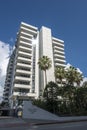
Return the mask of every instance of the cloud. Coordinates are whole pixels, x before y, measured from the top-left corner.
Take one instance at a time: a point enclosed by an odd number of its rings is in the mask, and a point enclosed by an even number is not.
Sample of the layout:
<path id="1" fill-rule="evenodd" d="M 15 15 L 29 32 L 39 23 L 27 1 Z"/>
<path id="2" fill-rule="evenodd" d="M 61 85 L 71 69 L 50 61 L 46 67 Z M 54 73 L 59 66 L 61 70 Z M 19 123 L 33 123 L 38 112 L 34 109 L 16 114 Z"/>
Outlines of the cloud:
<path id="1" fill-rule="evenodd" d="M 6 72 L 9 59 L 10 49 L 10 45 L 1 41 L 0 42 L 0 98 L 3 94 L 4 82 L 5 80 Z"/>

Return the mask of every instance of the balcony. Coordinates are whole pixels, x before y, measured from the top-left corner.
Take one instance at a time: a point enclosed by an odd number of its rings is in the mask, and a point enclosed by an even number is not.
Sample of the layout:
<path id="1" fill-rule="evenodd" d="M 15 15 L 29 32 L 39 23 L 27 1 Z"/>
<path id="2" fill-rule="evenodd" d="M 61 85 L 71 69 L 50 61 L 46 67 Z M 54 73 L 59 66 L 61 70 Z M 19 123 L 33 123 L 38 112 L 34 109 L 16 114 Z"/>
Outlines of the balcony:
<path id="1" fill-rule="evenodd" d="M 67 67 L 65 66 L 67 65 L 59 63 L 55 63 L 55 66 Z"/>
<path id="2" fill-rule="evenodd" d="M 58 54 L 65 55 L 65 52 L 64 51 L 54 50 L 54 54 Z"/>
<path id="3" fill-rule="evenodd" d="M 23 22 L 21 22 L 21 26 L 26 27 L 24 28 L 28 28 L 32 30 L 37 31 L 39 29 L 37 27 L 27 24 Z"/>
<path id="4" fill-rule="evenodd" d="M 22 50 L 26 52 L 27 50 L 28 53 L 32 52 L 32 49 L 31 48 L 25 47 L 20 45 L 19 48 L 19 50 Z"/>
<path id="5" fill-rule="evenodd" d="M 20 41 L 20 45 L 21 45 L 32 48 L 32 46 L 31 42 L 29 43 L 30 42 L 25 42 L 21 40 Z"/>
<path id="6" fill-rule="evenodd" d="M 26 96 L 27 94 L 28 93 L 18 92 L 13 92 L 13 95 L 16 96 Z"/>
<path id="7" fill-rule="evenodd" d="M 7 94 L 3 96 L 6 98 L 9 98 L 9 94 Z"/>
<path id="8" fill-rule="evenodd" d="M 28 57 L 32 57 L 32 54 L 31 53 L 27 53 L 22 51 L 20 51 L 19 50 L 18 55 Z"/>
<path id="9" fill-rule="evenodd" d="M 31 65 L 21 63 L 17 63 L 17 66 L 21 67 L 30 68 L 31 68 Z"/>
<path id="10" fill-rule="evenodd" d="M 64 63 L 65 65 L 66 61 L 64 60 L 60 60 L 62 59 L 55 58 L 54 60 L 55 62 Z"/>
<path id="11" fill-rule="evenodd" d="M 64 43 L 64 41 L 60 39 L 53 37 L 52 36 L 52 40 L 57 42 Z"/>
<path id="12" fill-rule="evenodd" d="M 37 95 L 34 93 L 24 93 L 20 92 L 22 93 L 18 92 L 13 92 L 13 95 L 11 96 L 19 96 L 19 97 L 24 99 L 26 96 L 29 100 L 29 97 L 35 97 Z"/>
<path id="13" fill-rule="evenodd" d="M 33 39 L 29 38 L 23 36 L 20 36 L 20 40 L 26 41 L 30 43 L 33 41 L 31 40 Z"/>
<path id="14" fill-rule="evenodd" d="M 4 98 L 4 102 L 7 103 L 8 103 L 8 98 Z"/>
<path id="15" fill-rule="evenodd" d="M 5 86 L 4 90 L 5 89 L 10 89 L 10 86 Z"/>
<path id="16" fill-rule="evenodd" d="M 30 89 L 32 87 L 30 85 L 20 84 L 15 83 L 14 86 L 14 88 L 19 88 Z"/>
<path id="17" fill-rule="evenodd" d="M 64 51 L 64 47 L 62 47 L 54 46 L 54 49 L 57 50 Z"/>
<path id="18" fill-rule="evenodd" d="M 31 34 L 21 31 L 20 36 L 22 36 L 27 37 L 32 39 L 33 36 Z"/>
<path id="19" fill-rule="evenodd" d="M 15 79 L 16 80 L 28 81 L 31 81 L 31 79 L 27 77 L 16 76 Z"/>
<path id="20" fill-rule="evenodd" d="M 30 76 L 31 72 L 26 70 L 27 71 L 23 70 L 16 69 L 16 73 L 28 74 L 29 74 Z"/>
<path id="21" fill-rule="evenodd" d="M 12 63 L 10 64 L 9 65 L 9 69 L 12 69 L 14 67 L 12 65 L 14 64 Z"/>
<path id="22" fill-rule="evenodd" d="M 3 95 L 9 94 L 9 90 L 4 90 Z"/>
<path id="23" fill-rule="evenodd" d="M 37 33 L 37 31 L 35 31 L 26 27 L 21 26 L 20 28 L 23 32 L 28 33 L 32 35 L 38 34 Z"/>
<path id="24" fill-rule="evenodd" d="M 19 61 L 23 61 L 29 63 L 33 62 L 30 60 L 32 59 L 21 57 L 19 57 L 18 55 L 17 60 Z"/>
<path id="25" fill-rule="evenodd" d="M 54 58 L 65 59 L 65 56 L 63 55 L 54 54 Z"/>
<path id="26" fill-rule="evenodd" d="M 62 43 L 53 41 L 53 45 L 54 43 L 55 45 L 60 47 L 64 47 L 64 44 Z"/>

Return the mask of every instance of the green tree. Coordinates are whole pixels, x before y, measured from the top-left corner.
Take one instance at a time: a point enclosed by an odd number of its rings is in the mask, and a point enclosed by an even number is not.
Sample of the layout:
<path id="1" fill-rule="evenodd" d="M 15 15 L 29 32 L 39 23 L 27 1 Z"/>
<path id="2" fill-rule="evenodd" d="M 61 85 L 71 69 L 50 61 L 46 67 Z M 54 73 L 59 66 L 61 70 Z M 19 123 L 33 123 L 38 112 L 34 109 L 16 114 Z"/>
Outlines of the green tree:
<path id="1" fill-rule="evenodd" d="M 64 67 L 57 66 L 55 69 L 55 75 L 56 81 L 60 83 L 62 87 L 63 81 L 63 80 L 65 77 L 65 72 Z"/>
<path id="2" fill-rule="evenodd" d="M 49 111 L 53 112 L 54 114 L 56 112 L 57 108 L 58 94 L 58 85 L 55 83 L 51 81 L 52 82 L 49 82 L 46 86 L 44 90 L 44 92 L 43 96 L 45 100 L 47 103 L 47 104 Z"/>
<path id="3" fill-rule="evenodd" d="M 83 79 L 83 77 L 81 73 L 77 71 L 77 69 L 75 67 L 71 66 L 70 67 L 66 69 L 66 74 L 65 78 L 66 76 L 66 81 L 68 85 L 73 86 L 74 86 L 76 82 L 77 85 L 81 85 L 80 84 Z"/>
<path id="4" fill-rule="evenodd" d="M 80 72 L 76 71 L 75 76 L 75 81 L 78 87 L 79 85 L 80 87 L 81 81 L 83 81 L 83 76 Z"/>
<path id="5" fill-rule="evenodd" d="M 87 87 L 80 87 L 79 89 L 78 87 L 75 95 L 75 104 L 78 111 L 76 111 L 80 113 L 78 114 L 82 114 L 86 113 L 87 115 Z"/>
<path id="6" fill-rule="evenodd" d="M 46 86 L 44 90 L 44 94 L 43 95 L 46 101 L 47 100 L 52 100 L 50 101 L 54 100 L 57 100 L 58 92 L 58 85 L 55 83 L 51 81 L 46 85 Z"/>
<path id="7" fill-rule="evenodd" d="M 46 56 L 42 56 L 39 60 L 38 62 L 39 66 L 39 68 L 45 72 L 45 86 L 47 83 L 47 79 L 46 70 L 50 69 L 51 67 L 51 62 L 50 58 L 49 58 Z"/>

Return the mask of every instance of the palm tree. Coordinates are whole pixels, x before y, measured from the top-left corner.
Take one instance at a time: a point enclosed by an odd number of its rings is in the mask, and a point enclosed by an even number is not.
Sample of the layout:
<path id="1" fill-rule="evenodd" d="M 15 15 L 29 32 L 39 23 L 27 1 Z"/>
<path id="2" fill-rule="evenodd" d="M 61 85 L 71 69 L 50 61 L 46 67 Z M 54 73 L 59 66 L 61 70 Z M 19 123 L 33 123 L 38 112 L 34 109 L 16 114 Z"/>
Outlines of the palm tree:
<path id="1" fill-rule="evenodd" d="M 78 86 L 80 86 L 81 81 L 83 81 L 83 75 L 79 72 L 77 71 L 75 75 L 76 76 L 75 81 Z"/>
<path id="2" fill-rule="evenodd" d="M 70 67 L 66 69 L 66 80 L 68 85 L 73 86 L 74 85 L 75 77 L 75 72 L 74 74 L 75 68 L 72 66 L 70 66 Z"/>
<path id="3" fill-rule="evenodd" d="M 75 83 L 78 85 L 80 85 L 80 84 L 83 79 L 83 77 L 81 73 L 77 71 L 77 69 L 75 67 L 71 66 L 68 68 L 67 67 L 66 74 L 66 80 L 68 85 L 74 86 L 74 82 Z"/>
<path id="4" fill-rule="evenodd" d="M 45 72 L 45 86 L 47 83 L 47 79 L 46 70 L 50 69 L 51 67 L 51 62 L 50 58 L 46 56 L 42 56 L 39 60 L 38 62 L 39 66 L 39 68 Z"/>
<path id="5" fill-rule="evenodd" d="M 58 79 L 62 87 L 63 80 L 65 77 L 65 72 L 64 67 L 57 66 L 55 70 L 55 77 L 58 82 Z"/>

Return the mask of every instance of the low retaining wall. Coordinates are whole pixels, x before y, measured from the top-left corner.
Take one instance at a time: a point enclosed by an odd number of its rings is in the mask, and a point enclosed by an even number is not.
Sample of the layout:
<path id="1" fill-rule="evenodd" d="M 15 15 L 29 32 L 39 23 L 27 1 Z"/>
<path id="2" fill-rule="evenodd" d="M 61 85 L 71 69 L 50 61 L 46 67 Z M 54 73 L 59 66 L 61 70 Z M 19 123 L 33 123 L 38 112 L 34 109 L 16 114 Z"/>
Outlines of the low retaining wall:
<path id="1" fill-rule="evenodd" d="M 41 119 L 45 120 L 43 119 L 48 120 L 58 120 L 59 118 L 59 117 L 49 112 L 38 107 L 34 105 L 33 106 L 31 101 L 24 101 L 23 106 L 23 113 L 22 117 L 24 118 L 33 119 Z"/>

